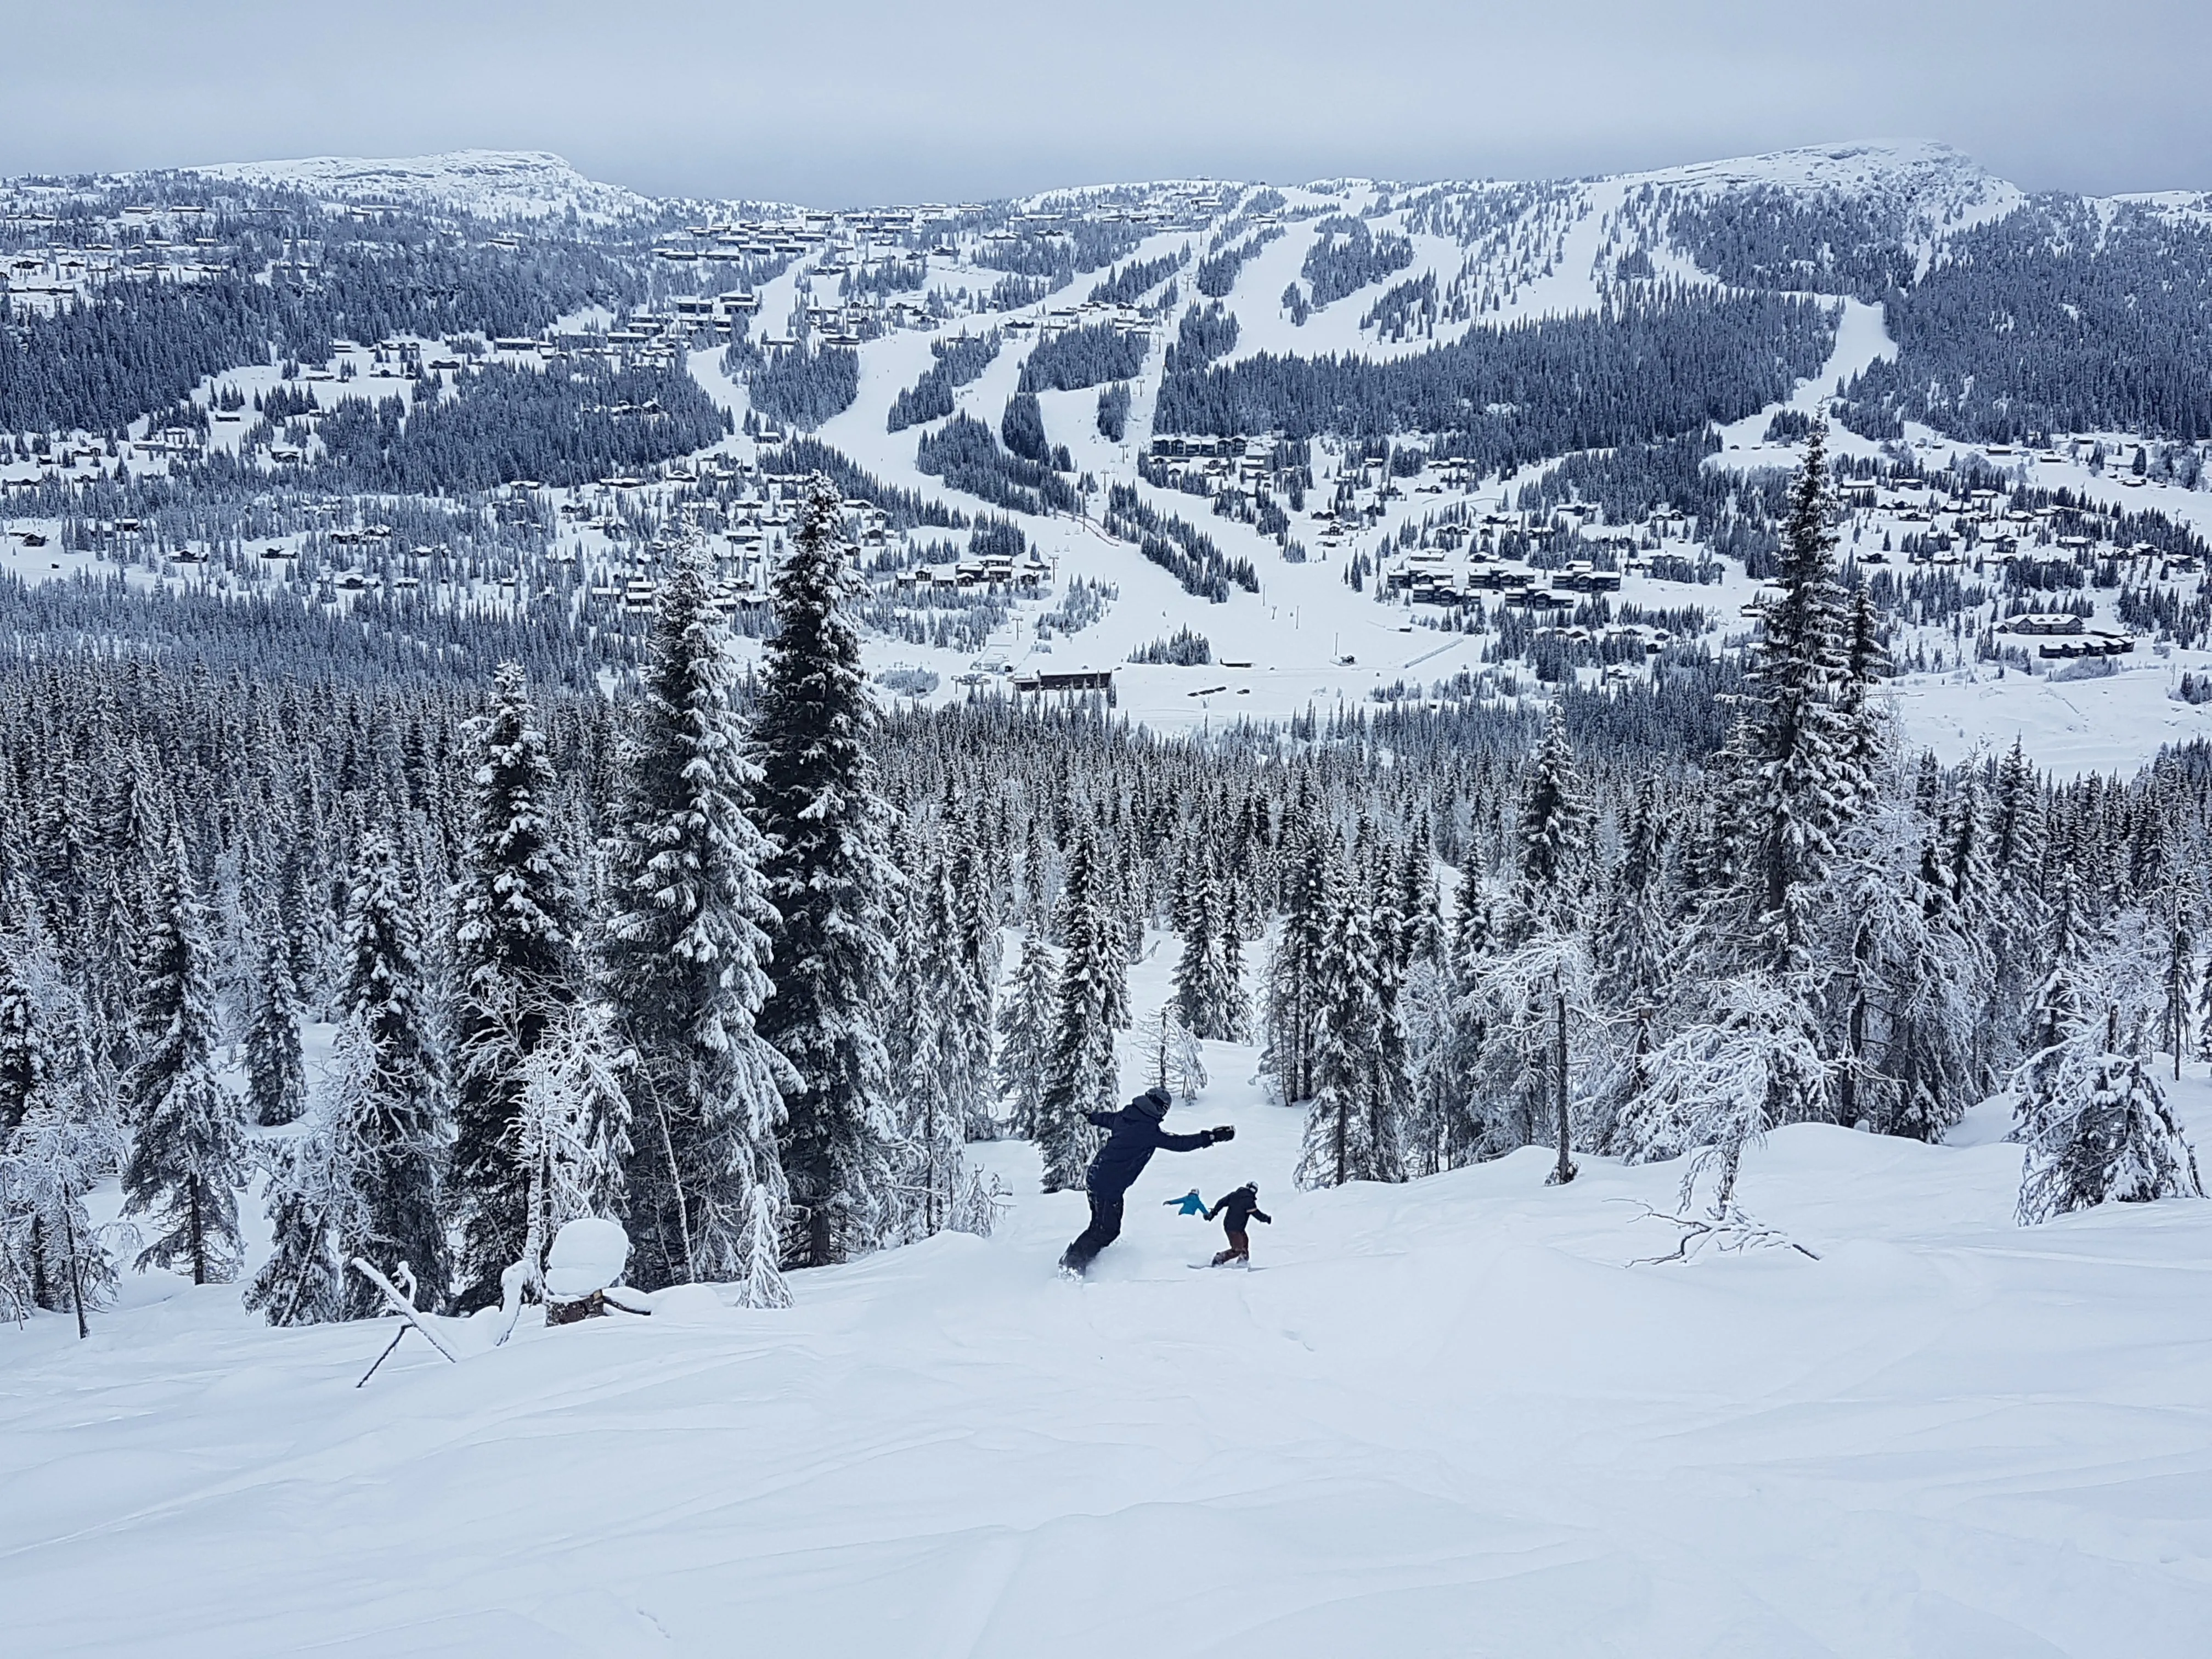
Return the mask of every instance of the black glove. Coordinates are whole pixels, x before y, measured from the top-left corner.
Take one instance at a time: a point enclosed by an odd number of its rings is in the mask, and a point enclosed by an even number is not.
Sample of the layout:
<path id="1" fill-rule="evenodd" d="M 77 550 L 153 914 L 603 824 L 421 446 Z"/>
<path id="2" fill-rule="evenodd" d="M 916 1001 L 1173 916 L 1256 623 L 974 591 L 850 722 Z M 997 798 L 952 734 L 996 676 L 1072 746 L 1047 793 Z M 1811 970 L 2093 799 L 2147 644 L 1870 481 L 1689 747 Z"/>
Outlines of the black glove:
<path id="1" fill-rule="evenodd" d="M 1208 1132 L 1213 1142 L 1222 1142 L 1233 1139 L 1236 1133 L 1233 1126 L 1220 1126 Z"/>

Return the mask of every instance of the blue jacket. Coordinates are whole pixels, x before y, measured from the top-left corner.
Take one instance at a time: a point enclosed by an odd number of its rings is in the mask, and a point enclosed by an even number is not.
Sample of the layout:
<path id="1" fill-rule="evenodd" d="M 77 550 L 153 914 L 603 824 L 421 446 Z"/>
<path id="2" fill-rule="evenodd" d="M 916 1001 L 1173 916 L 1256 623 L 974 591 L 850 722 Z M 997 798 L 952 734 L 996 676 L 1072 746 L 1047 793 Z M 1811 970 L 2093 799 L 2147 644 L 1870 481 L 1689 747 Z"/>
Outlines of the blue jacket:
<path id="1" fill-rule="evenodd" d="M 1154 1109 L 1153 1102 L 1143 1096 L 1115 1113 L 1091 1112 L 1085 1115 L 1091 1123 L 1111 1133 L 1091 1163 L 1086 1176 L 1086 1188 L 1093 1196 L 1118 1198 L 1132 1185 L 1157 1149 L 1186 1152 L 1213 1145 L 1212 1131 L 1206 1130 L 1189 1134 L 1171 1134 L 1162 1130 L 1160 1118 L 1165 1109 Z"/>

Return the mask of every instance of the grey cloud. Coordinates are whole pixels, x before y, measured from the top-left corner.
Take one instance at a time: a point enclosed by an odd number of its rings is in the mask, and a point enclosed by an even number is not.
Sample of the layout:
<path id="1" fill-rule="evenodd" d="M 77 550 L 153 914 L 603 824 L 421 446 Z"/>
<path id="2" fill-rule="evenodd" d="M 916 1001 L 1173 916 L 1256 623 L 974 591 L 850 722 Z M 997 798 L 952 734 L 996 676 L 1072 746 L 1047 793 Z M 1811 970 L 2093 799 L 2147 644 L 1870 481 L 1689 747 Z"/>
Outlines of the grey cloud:
<path id="1" fill-rule="evenodd" d="M 1521 176 L 1609 171 L 1843 138 L 1918 136 L 1951 143 L 2032 189 L 2212 189 L 2212 112 L 2200 89 L 2212 53 L 2212 8 L 2147 0 L 2116 27 L 2095 9 L 2045 0 L 1909 4 L 1869 0 L 1843 11 L 1725 0 L 1558 5 L 1275 3 L 909 4 L 824 0 L 814 4 L 383 3 L 333 9 L 253 0 L 185 6 L 125 0 L 95 8 L 17 5 L 0 75 L 0 172 L 64 171 L 320 154 L 404 155 L 471 146 L 558 150 L 588 173 L 655 192 L 785 197 L 824 203 L 1006 193 L 1082 180 L 1202 173 L 1261 178 Z"/>

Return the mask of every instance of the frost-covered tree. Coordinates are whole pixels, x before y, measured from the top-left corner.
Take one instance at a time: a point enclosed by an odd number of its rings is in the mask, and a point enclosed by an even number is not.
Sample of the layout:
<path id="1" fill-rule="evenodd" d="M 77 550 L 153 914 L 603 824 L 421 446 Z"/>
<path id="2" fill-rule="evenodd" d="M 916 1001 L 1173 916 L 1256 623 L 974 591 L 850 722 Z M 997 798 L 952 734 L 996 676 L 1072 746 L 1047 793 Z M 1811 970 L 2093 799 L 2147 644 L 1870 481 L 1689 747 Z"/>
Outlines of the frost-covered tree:
<path id="1" fill-rule="evenodd" d="M 975 1028 L 988 1031 L 982 993 L 969 961 L 960 921 L 960 900 L 945 862 L 935 858 L 909 885 L 903 927 L 895 940 L 897 963 L 892 1011 L 887 1024 L 889 1069 L 898 1110 L 898 1131 L 893 1155 L 905 1237 L 927 1237 L 948 1226 L 963 1183 L 962 1146 L 969 1118 L 988 1093 L 988 1073 L 976 1067 Z"/>
<path id="2" fill-rule="evenodd" d="M 356 1056 L 348 1073 L 360 1088 L 340 1109 L 359 1154 L 354 1182 L 365 1212 L 362 1237 L 349 1252 L 364 1255 L 389 1276 L 404 1262 L 422 1288 L 425 1307 L 441 1308 L 447 1299 L 449 1251 L 444 1212 L 443 1175 L 450 1141 L 443 1061 L 434 1044 L 426 970 L 415 920 L 416 903 L 404 886 L 391 839 L 380 830 L 368 836 L 349 884 L 345 927 L 349 964 L 342 999 Z M 381 1304 L 375 1288 L 363 1279 L 348 1286 L 348 1304 L 353 1316 L 371 1316 Z"/>
<path id="3" fill-rule="evenodd" d="M 619 798 L 605 854 L 605 919 L 599 949 L 603 991 L 619 1044 L 632 1149 L 624 1174 L 633 1276 L 642 1289 L 683 1282 L 723 1281 L 762 1287 L 774 1303 L 781 1246 L 765 1263 L 757 1257 L 763 1227 L 780 1240 L 787 1194 L 777 1140 L 791 1070 L 759 1030 L 759 1015 L 771 988 L 766 965 L 774 918 L 764 867 L 769 849 L 745 807 L 761 781 L 732 699 L 738 664 L 704 567 L 689 561 L 662 586 L 653 630 L 651 658 L 623 738 Z"/>
<path id="4" fill-rule="evenodd" d="M 1184 1020 L 1176 1002 L 1171 1000 L 1138 1024 L 1135 1038 L 1146 1085 L 1166 1088 L 1178 1103 L 1191 1100 L 1204 1089 L 1208 1079 L 1199 1036 Z"/>
<path id="5" fill-rule="evenodd" d="M 370 1218 L 362 1194 L 365 1154 L 357 1135 L 365 1113 L 373 1110 L 376 1091 L 374 1050 L 358 1025 L 342 1026 L 337 1052 L 321 1099 L 292 1136 L 263 1144 L 268 1212 L 271 1224 L 272 1251 L 246 1289 L 243 1304 L 277 1327 L 331 1322 L 354 1316 L 359 1310 L 348 1263 L 369 1243 Z"/>
<path id="6" fill-rule="evenodd" d="M 1044 1158 L 1043 1190 L 1049 1192 L 1079 1188 L 1097 1136 L 1084 1114 L 1115 1109 L 1120 1092 L 1115 1034 L 1127 1024 L 1127 939 L 1105 883 L 1100 855 L 1091 831 L 1080 828 L 1067 856 L 1057 920 L 1062 957 L 1052 1044 L 1036 1135 Z"/>
<path id="7" fill-rule="evenodd" d="M 122 1163 L 127 1143 L 83 1035 L 84 1014 L 42 939 L 20 936 L 0 944 L 0 1319 L 21 1319 L 36 1308 L 73 1311 L 82 1336 L 87 1333 L 86 1312 L 104 1304 L 115 1289 L 118 1276 L 106 1240 L 86 1211 L 85 1195 Z"/>
<path id="8" fill-rule="evenodd" d="M 1198 877 L 1183 905 L 1182 946 L 1174 974 L 1177 1011 L 1182 1024 L 1202 1038 L 1239 1042 L 1248 1040 L 1249 1015 L 1232 951 L 1242 949 L 1235 936 L 1235 922 L 1218 876 L 1209 868 Z"/>
<path id="9" fill-rule="evenodd" d="M 774 579 L 774 608 L 780 631 L 767 647 L 757 713 L 760 781 L 756 792 L 759 822 L 773 849 L 766 867 L 775 907 L 773 992 L 762 1011 L 758 1029 L 794 1068 L 782 1152 L 793 1207 L 785 1256 L 794 1266 L 826 1266 L 871 1248 L 901 1224 L 891 1186 L 892 1097 L 882 1032 L 893 984 L 890 918 L 901 879 L 884 853 L 890 811 L 878 793 L 866 740 L 877 718 L 849 607 L 858 583 L 855 556 L 844 534 L 837 489 L 820 477 L 811 485 L 790 551 Z"/>
<path id="10" fill-rule="evenodd" d="M 457 1265 L 458 1304 L 465 1312 L 498 1302 L 503 1270 L 522 1258 L 529 1177 L 515 1134 L 523 1077 L 538 1044 L 574 1000 L 580 920 L 572 877 L 555 837 L 556 780 L 521 665 L 507 662 L 495 675 L 492 709 L 468 727 L 473 796 L 463 878 L 454 890 L 453 960 L 456 994 L 451 1193 L 462 1218 Z"/>
<path id="11" fill-rule="evenodd" d="M 148 936 L 139 959 L 141 1057 L 125 1079 L 133 1145 L 122 1174 L 126 1216 L 146 1216 L 159 1231 L 137 1258 L 138 1267 L 167 1267 L 189 1273 L 197 1285 L 222 1281 L 236 1270 L 240 1251 L 235 1197 L 244 1177 L 243 1121 L 237 1099 L 217 1080 L 215 1060 L 216 1042 L 207 915 L 197 895 L 182 836 L 173 834 L 165 861 L 155 875 Z"/>
<path id="12" fill-rule="evenodd" d="M 631 1153 L 629 1103 L 611 1011 L 605 1004 L 588 1000 L 571 1003 L 544 1030 L 524 1064 L 512 1135 L 515 1158 L 525 1174 L 523 1238 L 517 1258 L 542 1301 L 546 1252 L 562 1225 L 570 1220 L 607 1214 L 620 1208 L 623 1168 Z M 773 1233 L 750 1243 L 768 1249 L 764 1267 L 757 1248 L 746 1252 L 758 1276 L 746 1284 L 744 1306 L 787 1306 L 787 1292 L 774 1270 Z"/>
<path id="13" fill-rule="evenodd" d="M 1535 1143 L 1549 1133 L 1557 1154 L 1549 1182 L 1561 1185 L 1576 1178 L 1571 1115 L 1575 1066 L 1569 1025 L 1587 1024 L 1593 975 L 1589 951 L 1579 935 L 1560 932 L 1548 922 L 1516 945 L 1484 957 L 1470 975 L 1471 997 L 1482 1006 L 1478 1064 L 1480 1085 L 1492 1099 L 1510 1102 L 1510 1136 L 1492 1140 L 1492 1152 Z"/>
<path id="14" fill-rule="evenodd" d="M 2162 1001 L 2156 971 L 2163 944 L 2146 918 L 2136 912 L 2112 930 L 2065 946 L 2069 960 L 2052 970 L 2039 1013 L 2039 1030 L 2049 1041 L 2026 1060 L 2015 1081 L 2015 1137 L 2025 1147 L 2017 1215 L 2024 1225 L 2102 1204 L 2205 1195 L 2196 1158 L 2156 1081 L 2151 1054 Z"/>
<path id="15" fill-rule="evenodd" d="M 1690 1155 L 1681 1188 L 1682 1206 L 1687 1209 L 1702 1179 L 1712 1176 L 1711 1212 L 1723 1219 L 1733 1214 L 1742 1156 L 1771 1126 L 1814 1116 L 1826 1090 L 1826 1064 L 1818 1040 L 1808 988 L 1756 969 L 1712 985 L 1704 994 L 1699 1014 L 1653 1050 L 1643 1066 L 1644 1087 L 1622 1107 L 1614 1142 L 1630 1163 Z"/>
<path id="16" fill-rule="evenodd" d="M 1839 1016 L 1836 1073 L 1840 1121 L 1926 1140 L 1938 1140 L 1979 1094 L 1976 1048 L 1985 971 L 1974 934 L 1960 925 L 1961 911 L 1946 897 L 1944 870 L 1932 826 L 1900 795 L 1893 793 L 1857 823 L 1841 848 L 1828 927 L 1838 942 L 1836 976 L 1827 1000 Z"/>
<path id="17" fill-rule="evenodd" d="M 1726 754 L 1723 842 L 1734 849 L 1723 860 L 1735 873 L 1717 897 L 1709 942 L 1718 966 L 1734 963 L 1765 966 L 1786 977 L 1808 969 L 1816 946 L 1814 914 L 1835 849 L 1836 835 L 1869 787 L 1851 758 L 1854 740 L 1838 702 L 1850 678 L 1827 516 L 1830 501 L 1823 430 L 1816 424 L 1808 439 L 1805 462 L 1791 492 L 1777 576 L 1782 593 L 1765 607 L 1737 724 Z"/>
<path id="18" fill-rule="evenodd" d="M 34 1307 L 65 1307 L 75 1315 L 80 1337 L 88 1334 L 86 1312 L 106 1303 L 119 1282 L 113 1261 L 83 1202 L 88 1194 L 117 1168 L 125 1153 L 125 1139 L 112 1112 L 88 1110 L 66 1090 L 45 1087 L 36 1093 L 23 1119 L 0 1143 L 0 1319 L 21 1319 Z"/>
<path id="19" fill-rule="evenodd" d="M 1328 994 L 1323 966 L 1328 928 L 1339 896 L 1329 886 L 1336 852 L 1331 837 L 1301 823 L 1286 854 L 1283 917 L 1264 988 L 1262 1074 L 1278 1099 L 1288 1105 L 1313 1098 L 1321 1018 Z"/>
<path id="20" fill-rule="evenodd" d="M 1554 700 L 1523 791 L 1516 830 L 1516 877 L 1503 942 L 1510 948 L 1542 930 L 1557 928 L 1579 897 L 1585 860 L 1589 815 L 1567 735 L 1563 703 Z"/>
<path id="21" fill-rule="evenodd" d="M 1000 1097 L 1006 1103 L 1012 1133 L 1020 1139 L 1037 1139 L 1048 1080 L 1059 999 L 1057 965 L 1053 951 L 1034 927 L 1025 935 L 1012 987 L 1000 1011 L 996 1079 Z"/>
<path id="22" fill-rule="evenodd" d="M 1376 937 L 1374 916 L 1365 894 L 1342 867 L 1340 853 L 1328 848 L 1322 874 L 1322 902 L 1326 920 L 1316 975 L 1321 998 L 1312 1061 L 1313 1091 L 1295 1180 L 1309 1189 L 1358 1180 L 1395 1181 L 1404 1178 L 1401 1119 L 1406 1093 L 1401 1040 L 1394 1041 L 1397 1012 L 1384 989 L 1383 948 Z"/>
<path id="23" fill-rule="evenodd" d="M 276 1127 L 298 1120 L 307 1104 L 306 1074 L 300 1030 L 302 1008 L 292 973 L 289 951 L 284 939 L 272 939 L 264 945 L 252 989 L 251 1019 L 245 1042 L 248 1103 L 255 1124 Z"/>
<path id="24" fill-rule="evenodd" d="M 947 878 L 951 886 L 956 964 L 946 1040 L 957 1059 L 968 1141 L 994 1140 L 1002 1133 L 992 1086 L 997 988 L 1002 967 L 1002 948 L 997 921 L 999 908 L 973 820 L 960 825 L 948 863 Z"/>

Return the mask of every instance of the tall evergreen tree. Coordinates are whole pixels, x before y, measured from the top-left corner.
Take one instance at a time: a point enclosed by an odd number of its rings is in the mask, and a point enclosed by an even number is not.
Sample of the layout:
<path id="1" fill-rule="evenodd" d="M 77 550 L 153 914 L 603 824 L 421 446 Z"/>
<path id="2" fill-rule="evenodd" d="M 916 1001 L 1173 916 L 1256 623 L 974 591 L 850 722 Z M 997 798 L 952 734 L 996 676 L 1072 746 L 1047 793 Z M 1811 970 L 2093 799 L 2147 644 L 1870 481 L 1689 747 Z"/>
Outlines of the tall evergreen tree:
<path id="1" fill-rule="evenodd" d="M 1084 1114 L 1114 1109 L 1120 1091 L 1115 1034 L 1128 1024 L 1126 989 L 1126 939 L 1102 878 L 1099 853 L 1091 830 L 1082 829 L 1069 851 L 1061 888 L 1058 923 L 1062 954 L 1053 1042 L 1036 1136 L 1044 1160 L 1043 1188 L 1048 1192 L 1078 1188 L 1097 1138 Z"/>
<path id="2" fill-rule="evenodd" d="M 391 838 L 380 830 L 368 837 L 349 888 L 346 932 L 349 966 L 343 993 L 345 1023 L 357 1051 L 362 1089 L 346 1115 L 360 1154 L 356 1186 L 363 1208 L 363 1233 L 358 1250 L 389 1276 L 404 1262 L 422 1288 L 423 1307 L 442 1308 L 447 1298 L 449 1259 L 442 1179 L 449 1143 L 444 1065 L 435 1045 L 413 900 L 403 886 Z M 352 1316 L 371 1316 L 381 1304 L 374 1285 L 357 1279 L 346 1292 Z"/>
<path id="3" fill-rule="evenodd" d="M 1314 1097 L 1321 1018 L 1327 996 L 1323 963 L 1334 899 L 1328 887 L 1334 856 L 1334 838 L 1316 825 L 1302 822 L 1286 854 L 1288 866 L 1284 878 L 1285 916 L 1269 966 L 1265 992 L 1262 1072 L 1284 1104 L 1301 1103 Z"/>
<path id="4" fill-rule="evenodd" d="M 276 1127 L 295 1121 L 306 1108 L 307 1087 L 300 1025 L 302 1009 L 292 975 L 289 949 L 283 938 L 264 939 L 252 989 L 252 1015 L 246 1042 L 248 1101 L 254 1122 L 263 1127 Z"/>
<path id="5" fill-rule="evenodd" d="M 997 1092 L 1008 1107 L 1011 1132 L 1020 1139 L 1041 1139 L 1040 1125 L 1050 1076 L 1052 1046 L 1059 1001 L 1057 966 L 1050 948 L 1034 927 L 1025 937 L 1012 984 L 998 1017 Z"/>
<path id="6" fill-rule="evenodd" d="M 126 1082 L 135 1136 L 123 1176 L 126 1215 L 148 1215 L 160 1231 L 137 1257 L 139 1268 L 159 1265 L 190 1273 L 196 1285 L 222 1281 L 236 1270 L 240 1253 L 235 1195 L 244 1179 L 242 1120 L 237 1100 L 217 1081 L 207 915 L 195 890 L 182 834 L 172 833 L 167 856 L 155 875 L 147 939 L 139 961 L 141 1057 Z"/>
<path id="7" fill-rule="evenodd" d="M 1349 878 L 1338 853 L 1328 852 L 1322 880 L 1326 922 L 1317 975 L 1323 996 L 1313 1060 L 1314 1088 L 1295 1180 L 1305 1188 L 1334 1186 L 1355 1180 L 1394 1181 L 1403 1178 L 1401 1120 L 1406 1092 L 1403 1069 L 1386 1032 L 1398 1016 L 1385 997 L 1382 969 L 1386 952 L 1376 936 L 1372 910 L 1362 884 Z"/>
<path id="8" fill-rule="evenodd" d="M 1218 876 L 1209 868 L 1197 876 L 1184 905 L 1183 942 L 1174 975 L 1177 1010 L 1182 1024 L 1200 1038 L 1229 1042 L 1245 1042 L 1249 1018 L 1234 955 L 1242 951 L 1235 935 L 1235 924 Z"/>
<path id="9" fill-rule="evenodd" d="M 466 1312 L 499 1302 L 502 1271 L 521 1257 L 531 1175 L 520 1158 L 516 1128 L 525 1071 L 532 1054 L 574 998 L 580 915 L 573 881 L 551 823 L 557 781 L 520 665 L 507 662 L 495 672 L 493 708 L 468 728 L 474 793 L 464 874 L 454 892 L 453 960 L 457 994 L 451 1183 L 462 1217 L 458 1267 L 459 1306 Z"/>
<path id="10" fill-rule="evenodd" d="M 835 486 L 818 477 L 811 488 L 790 552 L 774 579 L 774 607 L 780 631 L 767 647 L 758 706 L 760 823 L 774 848 L 766 868 L 779 919 L 774 932 L 774 991 L 760 1014 L 760 1030 L 794 1068 L 783 1156 L 793 1207 L 786 1256 L 795 1266 L 824 1266 L 869 1248 L 898 1226 L 889 1152 L 895 1128 L 882 1030 L 892 986 L 890 909 L 901 879 L 884 853 L 889 809 L 877 793 L 866 739 L 876 718 L 848 604 L 859 581 Z"/>
<path id="11" fill-rule="evenodd" d="M 778 1276 L 787 1196 L 777 1139 L 792 1071 L 759 1029 L 770 985 L 766 967 L 774 918 L 764 868 L 769 848 L 745 808 L 761 782 L 731 696 L 738 672 L 729 635 L 703 567 L 694 560 L 681 566 L 659 593 L 649 664 L 624 737 L 620 797 L 605 857 L 609 915 L 600 946 L 603 994 L 611 1010 L 630 1113 L 630 1152 L 624 1174 L 634 1276 L 647 1289 L 679 1282 L 721 1281 L 756 1286 L 771 1304 L 784 1297 Z"/>
<path id="12" fill-rule="evenodd" d="M 1849 675 L 1832 559 L 1834 538 L 1826 521 L 1830 501 L 1823 429 L 1816 425 L 1808 438 L 1802 469 L 1792 489 L 1777 576 L 1783 592 L 1765 610 L 1734 748 L 1733 820 L 1745 854 L 1729 921 L 1735 959 L 1792 975 L 1809 967 L 1814 945 L 1813 915 L 1843 822 L 1870 787 L 1854 765 L 1838 698 Z"/>

